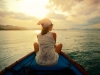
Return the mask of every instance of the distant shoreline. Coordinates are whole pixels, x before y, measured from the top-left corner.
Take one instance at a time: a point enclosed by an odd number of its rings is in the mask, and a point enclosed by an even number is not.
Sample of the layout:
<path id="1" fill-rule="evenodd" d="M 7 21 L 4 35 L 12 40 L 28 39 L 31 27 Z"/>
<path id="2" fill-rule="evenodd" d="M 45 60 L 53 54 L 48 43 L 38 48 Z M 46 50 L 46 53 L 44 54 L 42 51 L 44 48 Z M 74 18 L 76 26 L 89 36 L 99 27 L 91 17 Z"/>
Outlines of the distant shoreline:
<path id="1" fill-rule="evenodd" d="M 16 26 L 10 25 L 0 25 L 0 31 L 9 30 L 41 30 L 38 28 L 29 28 Z M 66 29 L 61 29 L 57 28 L 59 29 L 52 29 L 55 30 L 63 30 L 61 31 L 70 30 L 100 30 L 99 28 L 95 28 L 91 29 L 87 28 L 88 29 L 80 29 L 76 28 Z"/>
<path id="2" fill-rule="evenodd" d="M 17 31 L 28 30 L 26 31 L 35 30 L 41 30 L 39 29 L 0 29 L 0 31 Z M 100 30 L 100 29 L 53 29 L 53 30 L 57 31 L 61 31 L 74 30 Z"/>

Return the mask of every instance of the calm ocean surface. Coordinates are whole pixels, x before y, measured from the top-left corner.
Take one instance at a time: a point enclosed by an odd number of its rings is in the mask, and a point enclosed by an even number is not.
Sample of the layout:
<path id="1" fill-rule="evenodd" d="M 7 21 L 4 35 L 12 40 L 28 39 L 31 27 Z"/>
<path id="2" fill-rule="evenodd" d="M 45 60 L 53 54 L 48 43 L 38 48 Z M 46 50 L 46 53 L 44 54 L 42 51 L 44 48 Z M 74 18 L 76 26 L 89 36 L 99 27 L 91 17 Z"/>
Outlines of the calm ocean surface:
<path id="1" fill-rule="evenodd" d="M 100 75 L 100 30 L 66 30 L 68 31 L 64 30 L 52 30 L 55 31 L 57 34 L 57 44 L 60 43 L 64 44 L 63 45 L 63 49 L 61 50 L 65 53 L 71 58 L 76 61 L 85 68 L 87 72 L 89 72 L 90 75 Z M 37 36 L 36 36 L 38 31 L 32 30 L 26 31 L 28 30 L 23 30 L 21 31 L 0 31 L 0 71 L 6 67 L 19 59 L 29 53 L 33 51 L 34 50 L 33 45 L 33 43 L 37 41 Z"/>

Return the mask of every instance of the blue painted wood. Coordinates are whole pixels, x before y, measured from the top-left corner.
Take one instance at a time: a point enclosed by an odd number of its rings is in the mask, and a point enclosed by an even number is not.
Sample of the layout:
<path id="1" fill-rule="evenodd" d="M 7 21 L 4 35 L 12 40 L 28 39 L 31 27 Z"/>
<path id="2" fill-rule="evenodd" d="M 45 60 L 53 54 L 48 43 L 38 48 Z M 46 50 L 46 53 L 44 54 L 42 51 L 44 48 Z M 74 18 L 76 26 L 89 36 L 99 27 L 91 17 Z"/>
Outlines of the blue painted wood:
<path id="1" fill-rule="evenodd" d="M 35 56 L 37 54 L 34 53 L 32 54 L 31 55 L 27 57 L 23 60 L 20 62 L 15 62 L 19 64 L 17 64 L 11 68 L 16 71 L 20 71 L 21 69 L 25 69 L 30 68 L 34 70 L 43 70 L 41 71 L 45 70 L 43 71 L 48 70 L 56 70 L 54 71 L 58 70 L 61 70 L 65 68 L 69 68 L 73 70 L 76 74 L 77 75 L 84 75 L 71 63 L 70 62 L 65 56 L 61 54 L 59 55 L 59 59 L 56 65 L 52 66 L 47 67 L 49 66 L 40 66 L 36 63 Z M 9 71 L 4 74 L 5 75 L 10 75 L 14 74 L 10 71 Z M 23 73 L 25 72 L 21 72 Z M 23 75 L 25 74 L 21 74 Z"/>

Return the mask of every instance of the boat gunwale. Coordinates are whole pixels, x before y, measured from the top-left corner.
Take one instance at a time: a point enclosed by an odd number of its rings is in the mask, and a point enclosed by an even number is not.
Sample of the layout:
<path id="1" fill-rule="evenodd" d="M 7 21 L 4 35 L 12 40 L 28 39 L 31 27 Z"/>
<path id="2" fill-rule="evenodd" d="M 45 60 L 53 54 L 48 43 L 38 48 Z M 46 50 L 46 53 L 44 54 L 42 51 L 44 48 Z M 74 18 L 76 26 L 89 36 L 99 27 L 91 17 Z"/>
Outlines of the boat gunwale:
<path id="1" fill-rule="evenodd" d="M 7 67 L 6 66 L 5 69 L 3 69 L 0 73 L 0 75 L 3 75 L 6 71 L 6 68 L 12 69 L 10 68 L 14 67 L 17 63 L 18 65 L 18 62 L 20 62 L 26 58 L 27 57 L 36 52 L 33 51 L 31 52 L 18 60 L 13 63 Z"/>
<path id="2" fill-rule="evenodd" d="M 89 75 L 89 73 L 80 65 L 75 61 L 73 60 L 63 52 L 61 50 L 61 54 L 65 57 L 76 67 L 78 68 L 76 69 L 78 69 L 85 75 Z M 13 67 L 17 64 L 19 63 L 17 62 L 20 62 L 26 58 L 27 57 L 36 52 L 33 52 L 35 51 L 31 52 L 18 60 L 10 65 L 9 66 L 2 70 L 1 69 L 0 75 L 3 75 L 6 71 L 6 69 L 7 68 L 11 69 Z"/>
<path id="3" fill-rule="evenodd" d="M 81 71 L 84 75 L 90 75 L 82 66 L 75 61 L 73 60 L 67 55 L 63 52 L 61 50 L 61 54 L 65 56 L 63 57 L 66 57 L 76 68 L 77 66 L 77 69 Z"/>

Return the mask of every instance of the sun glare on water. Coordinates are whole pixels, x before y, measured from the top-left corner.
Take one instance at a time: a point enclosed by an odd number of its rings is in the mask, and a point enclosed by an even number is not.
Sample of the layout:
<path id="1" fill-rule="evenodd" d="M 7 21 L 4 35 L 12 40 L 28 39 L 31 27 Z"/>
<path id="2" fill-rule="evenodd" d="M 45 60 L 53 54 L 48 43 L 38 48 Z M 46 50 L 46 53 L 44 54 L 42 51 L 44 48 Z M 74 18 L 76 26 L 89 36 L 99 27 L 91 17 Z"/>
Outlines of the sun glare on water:
<path id="1" fill-rule="evenodd" d="M 38 35 L 41 31 L 42 30 L 35 30 L 35 31 Z"/>
<path id="2" fill-rule="evenodd" d="M 9 4 L 9 9 L 13 11 L 20 12 L 26 14 L 30 16 L 34 16 L 38 18 L 44 18 L 48 12 L 47 8 L 46 10 L 46 5 L 48 4 L 49 0 L 20 0 L 15 3 L 14 1 L 12 5 L 10 1 Z"/>

